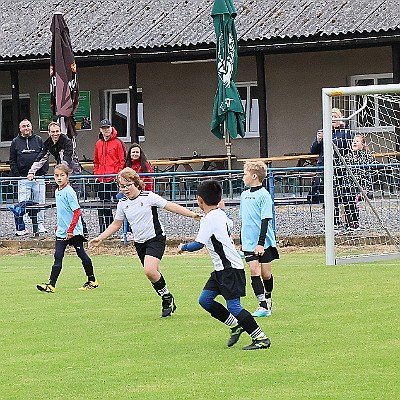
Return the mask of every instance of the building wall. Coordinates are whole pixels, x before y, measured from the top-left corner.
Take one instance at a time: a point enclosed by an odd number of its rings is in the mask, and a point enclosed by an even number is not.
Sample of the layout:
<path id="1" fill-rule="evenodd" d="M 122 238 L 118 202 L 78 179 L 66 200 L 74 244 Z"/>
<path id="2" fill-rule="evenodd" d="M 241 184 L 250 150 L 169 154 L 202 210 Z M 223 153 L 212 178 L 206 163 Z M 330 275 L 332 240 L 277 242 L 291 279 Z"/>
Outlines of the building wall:
<path id="1" fill-rule="evenodd" d="M 392 72 L 391 49 L 387 47 L 327 52 L 321 52 L 266 56 L 265 61 L 267 96 L 268 130 L 269 156 L 274 156 L 295 152 L 307 152 L 317 130 L 322 124 L 321 105 L 321 88 L 326 87 L 347 86 L 351 75 Z M 215 62 L 196 63 L 163 63 L 137 64 L 137 83 L 143 90 L 145 129 L 146 140 L 143 145 L 148 158 L 191 156 L 194 150 L 201 155 L 226 154 L 224 143 L 211 134 L 210 129 L 213 101 L 217 83 Z M 91 91 L 92 131 L 80 131 L 77 141 L 79 158 L 92 158 L 94 145 L 97 139 L 98 123 L 104 116 L 103 94 L 105 89 L 126 89 L 128 85 L 128 70 L 126 66 L 113 66 L 89 68 L 80 68 L 78 70 L 80 89 Z M 37 92 L 48 92 L 49 85 L 48 74 L 47 70 L 20 71 L 20 93 L 30 93 L 32 122 L 36 132 L 38 127 Z M 238 158 L 259 157 L 259 139 L 233 140 L 232 152 Z M 257 81 L 255 57 L 240 57 L 236 81 Z M 0 94 L 10 94 L 10 73 L 0 71 Z M 0 160 L 7 161 L 9 148 L 0 147 Z M 233 167 L 241 167 L 242 163 L 236 163 Z"/>

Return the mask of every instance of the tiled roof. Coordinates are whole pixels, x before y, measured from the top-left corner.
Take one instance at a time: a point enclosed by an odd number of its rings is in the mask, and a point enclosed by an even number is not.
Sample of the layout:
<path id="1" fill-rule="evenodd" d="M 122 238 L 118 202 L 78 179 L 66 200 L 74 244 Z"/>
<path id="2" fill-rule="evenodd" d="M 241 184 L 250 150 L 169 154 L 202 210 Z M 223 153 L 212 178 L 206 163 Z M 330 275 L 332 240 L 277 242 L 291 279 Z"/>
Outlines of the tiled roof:
<path id="1" fill-rule="evenodd" d="M 2 0 L 0 4 L 1 25 L 0 30 L 0 59 L 15 57 L 38 57 L 49 54 L 51 41 L 50 27 L 52 16 L 55 11 L 62 12 L 70 31 L 73 48 L 76 53 L 100 52 L 110 50 L 131 50 L 198 45 L 214 43 L 214 33 L 211 15 L 213 0 L 104 0 L 100 1 L 84 0 L 79 2 L 70 0 Z M 400 29 L 400 0 L 327 0 L 323 1 L 309 0 L 233 0 L 237 11 L 236 26 L 239 40 L 243 43 L 255 40 L 271 41 L 284 39 L 289 41 L 294 38 L 318 37 L 324 35 L 333 36 L 341 34 L 377 32 L 392 32 Z"/>

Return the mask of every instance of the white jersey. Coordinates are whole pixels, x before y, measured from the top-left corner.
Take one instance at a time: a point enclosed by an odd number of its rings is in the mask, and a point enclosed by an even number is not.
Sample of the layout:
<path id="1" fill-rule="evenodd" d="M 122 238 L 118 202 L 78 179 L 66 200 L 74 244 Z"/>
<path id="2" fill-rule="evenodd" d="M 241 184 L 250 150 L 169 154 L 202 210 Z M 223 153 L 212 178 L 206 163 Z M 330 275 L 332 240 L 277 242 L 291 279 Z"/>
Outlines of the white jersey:
<path id="1" fill-rule="evenodd" d="M 142 191 L 136 199 L 131 200 L 126 197 L 119 200 L 117 207 L 115 218 L 117 220 L 122 220 L 126 217 L 131 227 L 134 241 L 138 243 L 143 243 L 150 239 L 160 235 L 165 236 L 164 228 L 159 219 L 158 212 L 158 208 L 164 208 L 167 202 L 164 198 L 152 192 Z"/>
<path id="2" fill-rule="evenodd" d="M 236 249 L 231 237 L 231 233 L 233 226 L 233 222 L 222 209 L 216 209 L 209 212 L 201 219 L 199 232 L 195 240 L 205 245 L 209 252 L 213 262 L 215 271 L 220 271 L 231 268 L 240 269 L 244 269 L 243 263 Z"/>

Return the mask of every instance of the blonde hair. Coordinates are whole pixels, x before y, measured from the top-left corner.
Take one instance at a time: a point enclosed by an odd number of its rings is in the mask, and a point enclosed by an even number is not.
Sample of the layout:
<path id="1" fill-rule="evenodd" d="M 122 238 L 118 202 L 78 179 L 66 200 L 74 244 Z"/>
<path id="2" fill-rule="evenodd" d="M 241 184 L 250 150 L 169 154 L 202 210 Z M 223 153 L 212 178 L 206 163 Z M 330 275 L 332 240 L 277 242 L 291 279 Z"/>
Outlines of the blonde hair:
<path id="1" fill-rule="evenodd" d="M 61 170 L 63 172 L 69 177 L 71 173 L 71 172 L 68 166 L 64 164 L 59 164 L 54 167 L 54 173 L 57 170 Z"/>
<path id="2" fill-rule="evenodd" d="M 244 170 L 252 173 L 256 175 L 259 181 L 262 182 L 265 178 L 267 174 L 267 166 L 264 162 L 260 161 L 247 161 L 244 165 Z"/>
<path id="3" fill-rule="evenodd" d="M 61 131 L 61 127 L 60 123 L 56 122 L 57 121 L 53 121 L 49 123 L 48 126 L 48 131 L 50 131 L 51 126 L 56 126 L 60 128 Z"/>
<path id="4" fill-rule="evenodd" d="M 120 181 L 122 177 L 125 181 L 132 182 L 133 182 L 136 187 L 141 190 L 145 188 L 145 184 L 140 178 L 136 171 L 129 167 L 126 167 L 119 172 L 116 178 L 117 183 L 120 184 L 122 183 Z"/>
<path id="5" fill-rule="evenodd" d="M 332 108 L 332 113 L 334 113 L 338 115 L 338 118 L 342 118 L 343 116 L 341 110 L 338 108 Z"/>
<path id="6" fill-rule="evenodd" d="M 366 138 L 363 134 L 359 133 L 358 133 L 356 134 L 355 134 L 353 139 L 354 141 L 354 138 L 359 137 L 361 139 L 361 143 L 363 147 L 362 146 L 362 150 L 366 150 L 369 151 L 369 150 L 368 146 L 366 142 Z"/>

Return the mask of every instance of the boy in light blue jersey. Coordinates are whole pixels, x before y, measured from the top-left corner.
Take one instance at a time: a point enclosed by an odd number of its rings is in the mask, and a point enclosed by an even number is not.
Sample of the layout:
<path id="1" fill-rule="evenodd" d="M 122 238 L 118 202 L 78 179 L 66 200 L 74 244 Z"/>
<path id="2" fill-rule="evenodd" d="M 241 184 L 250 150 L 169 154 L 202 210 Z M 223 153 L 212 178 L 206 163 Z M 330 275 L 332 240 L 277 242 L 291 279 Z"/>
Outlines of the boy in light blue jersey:
<path id="1" fill-rule="evenodd" d="M 266 176 L 267 170 L 266 164 L 260 161 L 258 162 L 246 162 L 244 166 L 244 175 L 243 177 L 244 185 L 250 188 L 242 192 L 240 204 L 240 214 L 242 223 L 241 230 L 241 248 L 244 253 L 246 261 L 250 268 L 251 284 L 256 297 L 259 303 L 259 307 L 252 315 L 255 317 L 262 317 L 271 315 L 272 311 L 272 301 L 273 279 L 271 262 L 279 257 L 276 245 L 275 235 L 272 227 L 273 209 L 273 204 L 269 192 L 261 185 Z"/>

